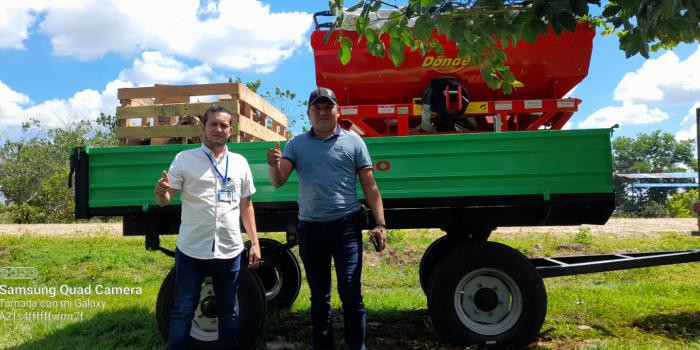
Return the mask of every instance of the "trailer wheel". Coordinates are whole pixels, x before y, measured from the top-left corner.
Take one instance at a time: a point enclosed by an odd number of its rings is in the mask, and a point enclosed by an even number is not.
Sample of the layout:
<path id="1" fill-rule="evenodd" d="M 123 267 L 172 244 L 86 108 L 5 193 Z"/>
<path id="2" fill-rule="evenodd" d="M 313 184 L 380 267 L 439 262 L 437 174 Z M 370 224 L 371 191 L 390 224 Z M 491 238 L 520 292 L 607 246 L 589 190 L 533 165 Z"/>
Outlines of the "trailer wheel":
<path id="1" fill-rule="evenodd" d="M 447 234 L 439 238 L 430 244 L 423 255 L 419 267 L 419 278 L 421 287 L 427 296 L 430 290 L 429 286 L 430 278 L 441 259 L 451 251 L 467 241 L 486 241 L 490 235 L 494 228 L 490 227 L 465 227 L 458 229 L 447 229 Z"/>
<path id="2" fill-rule="evenodd" d="M 430 282 L 431 292 L 428 296 L 428 307 L 431 318 L 440 336 L 453 343 L 464 345 L 478 344 L 487 345 L 525 345 L 537 336 L 544 321 L 547 304 L 546 292 L 543 281 L 527 258 L 513 248 L 495 242 L 471 242 L 461 246 L 447 254 L 437 266 Z"/>
<path id="3" fill-rule="evenodd" d="M 239 315 L 240 333 L 240 349 L 254 349 L 258 343 L 263 330 L 266 308 L 265 298 L 261 281 L 256 274 L 246 268 L 242 268 L 240 272 L 240 283 L 236 307 Z M 218 337 L 216 309 L 216 304 L 212 303 L 213 289 L 211 278 L 207 276 L 202 286 L 200 302 L 195 313 L 190 334 L 191 347 L 198 349 L 218 349 L 217 341 Z M 175 275 L 173 267 L 164 280 L 158 294 L 156 308 L 156 318 L 160 333 L 167 342 L 170 320 L 175 300 Z"/>
<path id="4" fill-rule="evenodd" d="M 267 302 L 267 310 L 272 311 L 285 310 L 289 309 L 297 298 L 301 285 L 301 270 L 298 261 L 292 252 L 288 250 L 280 251 L 279 250 L 283 243 L 270 239 L 260 237 L 259 241 L 263 260 L 263 264 L 254 270 L 259 277 L 264 287 L 265 295 Z"/>
<path id="5" fill-rule="evenodd" d="M 441 259 L 451 251 L 467 240 L 465 239 L 460 239 L 447 235 L 445 235 L 432 242 L 423 254 L 419 267 L 419 278 L 421 287 L 427 296 L 429 293 L 429 284 L 430 278 Z"/>

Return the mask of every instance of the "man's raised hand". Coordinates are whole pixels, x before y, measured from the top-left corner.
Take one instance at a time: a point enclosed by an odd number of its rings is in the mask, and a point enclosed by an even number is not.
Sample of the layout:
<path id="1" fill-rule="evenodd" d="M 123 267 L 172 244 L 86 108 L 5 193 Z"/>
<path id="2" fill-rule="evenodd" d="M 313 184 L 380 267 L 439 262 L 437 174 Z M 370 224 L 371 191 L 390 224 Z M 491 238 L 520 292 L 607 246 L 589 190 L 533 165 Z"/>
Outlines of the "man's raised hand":
<path id="1" fill-rule="evenodd" d="M 268 161 L 268 165 L 272 167 L 277 167 L 279 164 L 281 157 L 281 152 L 280 145 L 279 141 L 277 141 L 274 148 L 270 148 L 268 151 L 267 155 Z"/>

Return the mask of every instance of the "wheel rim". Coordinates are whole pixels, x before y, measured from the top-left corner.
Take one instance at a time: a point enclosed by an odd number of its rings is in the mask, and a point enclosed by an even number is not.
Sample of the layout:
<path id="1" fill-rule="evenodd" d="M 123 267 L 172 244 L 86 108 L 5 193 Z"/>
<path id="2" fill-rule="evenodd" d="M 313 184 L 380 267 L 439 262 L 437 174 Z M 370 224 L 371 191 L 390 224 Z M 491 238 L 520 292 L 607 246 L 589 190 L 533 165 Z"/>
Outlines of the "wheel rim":
<path id="1" fill-rule="evenodd" d="M 454 307 L 460 320 L 467 328 L 476 333 L 489 336 L 501 334 L 512 328 L 519 318 L 522 311 L 523 303 L 522 293 L 514 280 L 508 275 L 500 270 L 492 268 L 481 268 L 469 272 L 460 280 L 455 289 L 454 296 Z"/>
<path id="2" fill-rule="evenodd" d="M 200 299 L 192 321 L 192 324 L 190 334 L 191 337 L 200 341 L 207 342 L 216 341 L 218 338 L 218 319 L 216 315 L 216 308 L 214 291 L 211 277 L 206 277 L 203 282 L 200 294 Z M 234 307 L 237 314 L 238 312 L 238 301 L 236 300 Z"/>
<path id="3" fill-rule="evenodd" d="M 275 298 L 280 292 L 282 288 L 283 284 L 283 276 L 278 265 L 273 262 L 266 262 L 259 267 L 256 271 L 262 282 L 265 289 L 265 293 L 266 301 L 269 301 Z"/>

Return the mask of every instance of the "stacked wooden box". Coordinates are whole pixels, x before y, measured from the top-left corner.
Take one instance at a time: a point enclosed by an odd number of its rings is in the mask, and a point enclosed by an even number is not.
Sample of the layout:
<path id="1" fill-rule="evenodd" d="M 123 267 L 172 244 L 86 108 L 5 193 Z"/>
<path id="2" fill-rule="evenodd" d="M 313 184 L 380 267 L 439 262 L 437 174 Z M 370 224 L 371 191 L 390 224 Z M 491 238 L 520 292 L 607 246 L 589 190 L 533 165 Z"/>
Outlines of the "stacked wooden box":
<path id="1" fill-rule="evenodd" d="M 180 86 L 170 85 L 157 85 L 152 87 L 124 88 L 118 90 L 118 97 L 121 103 L 116 112 L 117 125 L 116 134 L 121 146 L 184 143 L 199 143 L 203 134 L 201 117 L 208 108 L 215 105 L 224 107 L 232 113 L 232 133 L 231 142 L 268 141 L 286 140 L 290 137 L 287 128 L 287 117 L 265 100 L 242 84 L 236 83 L 223 83 L 217 84 L 185 85 Z M 212 102 L 197 102 L 200 100 L 215 100 Z"/>

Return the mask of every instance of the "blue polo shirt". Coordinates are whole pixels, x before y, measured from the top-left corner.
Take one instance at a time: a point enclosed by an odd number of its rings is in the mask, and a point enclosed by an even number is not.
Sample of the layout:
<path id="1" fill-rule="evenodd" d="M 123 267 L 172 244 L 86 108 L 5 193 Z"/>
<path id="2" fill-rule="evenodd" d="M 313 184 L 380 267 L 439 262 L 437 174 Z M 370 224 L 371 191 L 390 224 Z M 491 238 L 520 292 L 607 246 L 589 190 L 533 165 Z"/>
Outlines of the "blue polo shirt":
<path id="1" fill-rule="evenodd" d="M 359 169 L 373 165 L 365 143 L 359 135 L 353 132 L 349 132 L 337 126 L 334 135 L 325 140 L 318 138 L 312 128 L 309 132 L 296 136 L 286 144 L 282 156 L 292 162 L 297 173 L 299 188 L 299 220 L 306 221 L 322 222 L 335 220 L 359 210 L 360 206 L 356 189 Z"/>

